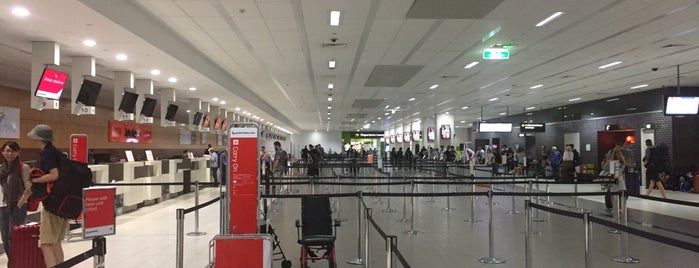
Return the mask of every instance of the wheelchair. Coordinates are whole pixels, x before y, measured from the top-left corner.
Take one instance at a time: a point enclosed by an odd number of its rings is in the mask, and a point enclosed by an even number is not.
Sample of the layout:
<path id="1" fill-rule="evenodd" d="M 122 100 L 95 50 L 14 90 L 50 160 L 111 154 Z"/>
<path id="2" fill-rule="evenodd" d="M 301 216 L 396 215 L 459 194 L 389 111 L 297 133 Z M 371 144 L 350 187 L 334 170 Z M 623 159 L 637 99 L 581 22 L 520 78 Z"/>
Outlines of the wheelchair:
<path id="1" fill-rule="evenodd" d="M 329 197 L 323 196 L 307 196 L 302 198 L 301 203 L 301 221 L 296 220 L 298 242 L 301 246 L 301 267 L 306 268 L 310 259 L 313 263 L 317 260 L 328 260 L 329 268 L 337 268 L 335 249 L 335 244 L 337 228 L 341 223 L 337 220 L 333 221 Z"/>

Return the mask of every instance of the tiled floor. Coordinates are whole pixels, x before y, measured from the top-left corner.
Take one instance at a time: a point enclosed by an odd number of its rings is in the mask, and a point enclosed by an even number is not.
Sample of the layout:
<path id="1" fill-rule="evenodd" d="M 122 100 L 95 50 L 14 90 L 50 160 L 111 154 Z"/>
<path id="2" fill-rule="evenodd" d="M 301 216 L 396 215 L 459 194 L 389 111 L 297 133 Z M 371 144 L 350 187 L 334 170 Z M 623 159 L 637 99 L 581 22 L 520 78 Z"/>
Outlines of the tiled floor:
<path id="1" fill-rule="evenodd" d="M 512 200 L 508 197 L 497 197 L 498 206 L 494 206 L 495 254 L 508 260 L 505 264 L 487 265 L 478 263 L 477 258 L 488 255 L 488 222 L 468 223 L 463 220 L 468 217 L 468 198 L 454 196 L 450 201 L 454 211 L 448 212 L 442 210 L 446 205 L 446 199 L 425 197 L 415 198 L 415 217 L 414 228 L 422 233 L 413 237 L 402 233 L 410 228 L 410 223 L 401 223 L 403 203 L 403 197 L 391 197 L 391 206 L 399 211 L 391 213 L 380 212 L 387 207 L 388 199 L 367 197 L 364 202 L 373 207 L 375 221 L 389 234 L 398 235 L 399 248 L 413 267 L 524 267 L 524 215 L 507 215 Z M 107 267 L 175 267 L 175 209 L 193 206 L 193 195 L 189 194 L 117 217 L 117 235 L 107 237 Z M 618 264 L 609 260 L 620 253 L 619 235 L 609 234 L 607 227 L 594 225 L 593 230 L 593 267 L 691 267 L 699 261 L 699 254 L 631 236 L 629 240 L 629 251 L 632 256 L 640 259 L 641 263 L 633 265 Z M 582 223 L 578 220 L 541 212 L 549 220 L 534 225 L 543 234 L 534 236 L 533 245 L 534 267 L 584 267 Z M 630 225 L 699 244 L 699 209 L 632 198 L 628 201 Z M 299 247 L 296 243 L 294 221 L 300 217 L 300 202 L 295 199 L 286 199 L 272 206 L 276 211 L 269 214 L 272 223 L 280 237 L 282 248 L 295 267 L 299 267 Z M 219 230 L 219 205 L 215 204 L 200 210 L 200 230 L 208 233 L 204 237 L 185 236 L 185 267 L 204 267 L 208 262 L 208 243 Z M 357 257 L 357 198 L 333 199 L 333 207 L 339 207 L 339 217 L 348 219 L 338 230 L 337 251 L 339 267 L 357 267 L 345 263 Z M 373 267 L 385 267 L 384 242 L 376 232 L 371 230 L 371 259 Z M 601 197 L 585 197 L 580 199 L 580 206 L 603 216 L 610 214 L 604 210 Z M 73 256 L 90 248 L 90 241 L 65 242 L 66 256 Z M 488 218 L 486 200 L 482 197 L 476 201 L 478 217 L 484 221 Z M 699 195 L 669 191 L 668 198 L 699 201 Z M 203 202 L 218 195 L 218 188 L 204 188 L 200 197 Z M 556 203 L 570 206 L 574 204 L 572 197 L 552 198 Z M 368 191 L 369 187 L 342 186 L 342 192 Z M 193 231 L 193 214 L 187 214 L 185 232 Z M 572 191 L 572 186 L 551 186 L 550 191 Z M 597 191 L 599 186 L 580 186 L 580 191 Z M 316 186 L 316 193 L 329 192 L 330 187 Z M 469 186 L 451 187 L 451 191 L 469 191 Z M 517 209 L 523 211 L 523 198 L 516 198 Z M 430 192 L 433 187 L 421 185 L 420 192 Z M 391 192 L 402 192 L 403 186 L 392 186 Z M 317 262 L 310 267 L 327 267 L 326 262 Z M 446 192 L 446 186 L 436 186 L 435 192 Z M 92 267 L 91 261 L 87 261 L 76 267 Z M 295 187 L 303 193 L 309 191 L 307 186 Z M 406 217 L 410 217 L 410 201 L 408 197 Z M 5 265 L 6 259 L 3 255 L 0 259 L 0 265 Z M 379 189 L 386 192 L 386 186 Z M 278 261 L 274 267 L 281 267 Z"/>

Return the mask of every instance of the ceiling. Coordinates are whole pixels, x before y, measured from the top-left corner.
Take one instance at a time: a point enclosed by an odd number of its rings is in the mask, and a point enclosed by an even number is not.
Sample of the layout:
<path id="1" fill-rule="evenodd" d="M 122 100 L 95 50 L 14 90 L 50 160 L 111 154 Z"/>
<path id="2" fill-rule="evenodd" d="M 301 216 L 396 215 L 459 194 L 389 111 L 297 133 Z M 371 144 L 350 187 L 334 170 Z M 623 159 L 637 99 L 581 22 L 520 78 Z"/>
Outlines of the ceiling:
<path id="1" fill-rule="evenodd" d="M 351 1 L 329 0 L 124 0 L 38 0 L 30 1 L 6 0 L 1 3 L 0 34 L 0 84 L 29 89 L 30 80 L 31 41 L 55 41 L 61 45 L 64 64 L 70 66 L 70 57 L 90 55 L 97 59 L 99 79 L 108 82 L 116 71 L 131 71 L 139 78 L 155 80 L 157 88 L 177 88 L 179 103 L 195 97 L 209 102 L 215 96 L 228 102 L 221 107 L 231 110 L 238 107 L 292 132 L 319 130 L 356 130 L 369 123 L 372 130 L 380 130 L 446 112 L 454 114 L 456 122 L 469 122 L 523 112 L 526 107 L 549 108 L 674 85 L 679 64 L 681 86 L 699 86 L 699 2 L 684 0 L 479 0 L 373 0 Z M 498 44 L 511 45 L 509 60 L 482 60 L 482 50 Z M 16 18 L 9 11 L 17 5 L 24 5 L 32 13 L 27 18 Z M 534 25 L 558 10 L 566 13 L 540 28 Z M 330 10 L 342 11 L 340 26 L 329 26 Z M 81 45 L 85 38 L 94 38 L 98 45 L 90 48 Z M 117 52 L 129 54 L 129 60 L 122 62 L 113 58 Z M 163 73 L 156 77 L 149 74 L 150 68 L 159 68 Z M 165 80 L 172 74 L 180 80 L 173 85 Z M 604 69 L 597 67 L 617 61 L 623 63 Z M 463 67 L 475 60 L 481 62 L 468 70 Z M 334 69 L 327 68 L 330 60 L 337 61 Z M 640 84 L 650 85 L 639 89 L 629 89 Z M 191 86 L 197 87 L 197 91 L 186 90 Z"/>

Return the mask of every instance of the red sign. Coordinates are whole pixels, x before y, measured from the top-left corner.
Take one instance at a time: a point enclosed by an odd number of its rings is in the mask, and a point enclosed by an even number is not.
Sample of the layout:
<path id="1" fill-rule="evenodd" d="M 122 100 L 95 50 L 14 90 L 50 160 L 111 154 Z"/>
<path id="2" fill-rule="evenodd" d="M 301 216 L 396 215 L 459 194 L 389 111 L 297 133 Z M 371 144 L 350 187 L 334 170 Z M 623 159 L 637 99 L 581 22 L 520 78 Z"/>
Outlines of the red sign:
<path id="1" fill-rule="evenodd" d="M 86 238 L 109 235 L 115 234 L 115 201 L 116 187 L 91 187 L 83 189 L 83 237 Z"/>
<path id="2" fill-rule="evenodd" d="M 41 97 L 58 100 L 61 94 L 68 76 L 68 74 L 53 69 L 45 68 L 35 94 L 37 97 Z"/>
<path id="3" fill-rule="evenodd" d="M 225 236 L 215 237 L 215 267 L 242 268 L 261 268 L 272 267 L 272 246 L 271 239 L 266 235 L 246 235 L 242 236 L 235 236 L 229 237 Z"/>
<path id="4" fill-rule="evenodd" d="M 227 185 L 229 185 L 230 229 L 230 233 L 235 234 L 250 234 L 257 233 L 258 225 L 258 216 L 257 212 L 258 208 L 259 187 L 257 154 L 258 138 L 258 128 L 238 128 L 234 127 L 229 129 L 229 174 L 231 174 Z"/>
<path id="5" fill-rule="evenodd" d="M 150 144 L 152 141 L 152 128 L 150 124 L 140 124 L 129 122 L 125 122 L 110 120 L 109 123 L 109 142 L 120 143 L 145 143 Z"/>
<path id="6" fill-rule="evenodd" d="M 70 150 L 69 148 L 70 153 L 69 155 L 71 160 L 78 161 L 78 162 L 87 163 L 88 159 L 87 139 L 87 135 L 83 134 L 73 134 L 70 138 Z"/>

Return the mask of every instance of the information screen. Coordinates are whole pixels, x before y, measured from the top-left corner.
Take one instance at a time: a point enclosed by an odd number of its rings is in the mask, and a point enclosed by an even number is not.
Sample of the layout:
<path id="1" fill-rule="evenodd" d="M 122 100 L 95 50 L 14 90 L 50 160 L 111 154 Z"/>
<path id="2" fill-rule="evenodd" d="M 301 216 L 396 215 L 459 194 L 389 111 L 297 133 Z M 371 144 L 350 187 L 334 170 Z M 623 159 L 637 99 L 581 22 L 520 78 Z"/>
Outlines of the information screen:
<path id="1" fill-rule="evenodd" d="M 43 72 L 35 94 L 38 97 L 42 97 L 44 98 L 57 100 L 61 98 L 60 97 L 65 85 L 65 83 L 68 77 L 68 74 L 56 70 L 45 68 Z"/>

